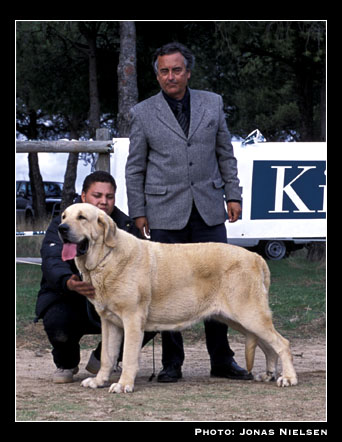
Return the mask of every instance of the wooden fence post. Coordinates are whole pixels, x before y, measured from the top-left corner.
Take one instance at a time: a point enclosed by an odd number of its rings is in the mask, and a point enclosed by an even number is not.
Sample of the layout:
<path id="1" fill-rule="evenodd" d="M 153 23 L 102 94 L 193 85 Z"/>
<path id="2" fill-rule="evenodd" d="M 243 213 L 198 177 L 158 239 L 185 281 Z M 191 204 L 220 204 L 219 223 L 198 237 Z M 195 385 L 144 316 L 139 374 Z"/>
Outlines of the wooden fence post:
<path id="1" fill-rule="evenodd" d="M 95 170 L 102 170 L 107 172 L 110 173 L 110 153 L 98 153 L 98 158 L 95 165 Z M 96 141 L 105 141 L 109 140 L 109 129 L 105 128 L 99 128 L 101 129 L 96 129 Z"/>

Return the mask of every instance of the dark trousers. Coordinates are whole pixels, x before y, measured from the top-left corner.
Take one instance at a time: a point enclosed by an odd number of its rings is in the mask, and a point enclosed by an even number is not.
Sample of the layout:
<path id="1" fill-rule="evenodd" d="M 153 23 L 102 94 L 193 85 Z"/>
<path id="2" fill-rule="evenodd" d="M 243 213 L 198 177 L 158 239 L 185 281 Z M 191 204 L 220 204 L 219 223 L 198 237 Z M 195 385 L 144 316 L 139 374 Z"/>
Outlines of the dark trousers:
<path id="1" fill-rule="evenodd" d="M 207 226 L 194 205 L 193 206 L 190 218 L 185 228 L 181 230 L 171 230 L 151 229 L 151 240 L 156 242 L 167 243 L 190 243 L 213 242 L 227 243 L 227 238 L 225 225 Z M 206 339 L 206 343 L 211 362 L 211 366 L 217 366 L 229 364 L 233 358 L 234 354 L 229 345 L 227 337 L 228 326 L 215 320 L 204 320 Z M 183 340 L 180 332 L 168 332 L 166 331 L 161 333 L 162 339 L 162 363 L 164 367 L 174 364 L 179 365 L 183 365 L 184 357 Z"/>
<path id="2" fill-rule="evenodd" d="M 53 348 L 52 353 L 54 362 L 57 368 L 69 369 L 77 366 L 80 361 L 80 347 L 79 343 L 82 336 L 90 334 L 101 334 L 101 327 L 97 325 L 89 317 L 86 298 L 82 297 L 69 297 L 66 295 L 61 301 L 53 304 L 48 308 L 43 318 L 44 327 L 50 342 Z M 156 332 L 145 332 L 144 338 L 142 346 L 155 336 Z M 95 351 L 96 358 L 100 360 L 101 356 L 101 341 Z M 119 360 L 122 360 L 123 344 L 122 342 Z"/>
<path id="3" fill-rule="evenodd" d="M 101 334 L 101 328 L 92 323 L 88 316 L 86 302 L 86 298 L 76 297 L 65 295 L 60 302 L 56 302 L 49 306 L 43 317 L 44 327 L 50 342 L 53 348 L 52 353 L 55 365 L 59 368 L 69 369 L 77 366 L 80 361 L 80 347 L 79 343 L 82 336 L 89 334 Z M 96 352 L 100 353 L 100 346 Z"/>

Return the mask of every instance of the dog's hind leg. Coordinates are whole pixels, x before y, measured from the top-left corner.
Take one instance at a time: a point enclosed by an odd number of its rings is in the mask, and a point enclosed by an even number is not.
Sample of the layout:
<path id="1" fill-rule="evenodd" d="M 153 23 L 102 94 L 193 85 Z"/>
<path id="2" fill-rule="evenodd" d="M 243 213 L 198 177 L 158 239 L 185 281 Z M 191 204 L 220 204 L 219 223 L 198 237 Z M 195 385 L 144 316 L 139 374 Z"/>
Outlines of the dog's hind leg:
<path id="1" fill-rule="evenodd" d="M 254 359 L 255 343 L 253 336 L 257 337 L 257 343 L 261 348 L 265 354 L 266 358 L 266 370 L 271 374 L 265 376 L 264 380 L 270 379 L 276 375 L 276 365 L 278 357 L 282 360 L 282 376 L 277 379 L 277 386 L 289 386 L 297 384 L 297 377 L 292 360 L 292 355 L 290 349 L 289 341 L 281 336 L 274 328 L 270 311 L 263 311 L 255 307 L 253 310 L 253 319 L 247 310 L 240 310 L 239 314 L 235 314 L 234 321 L 230 319 L 226 320 L 232 327 L 246 335 L 246 356 L 247 370 L 250 371 L 253 366 Z"/>
<path id="2" fill-rule="evenodd" d="M 262 350 L 265 351 L 267 363 L 267 371 L 271 371 L 275 370 L 275 365 L 277 360 L 276 355 L 280 357 L 282 365 L 282 376 L 277 379 L 277 385 L 285 387 L 297 384 L 297 377 L 292 360 L 292 355 L 290 349 L 289 341 L 281 336 L 275 329 L 271 321 L 266 327 L 257 327 L 252 330 L 258 338 L 258 344 L 261 345 Z"/>
<path id="3" fill-rule="evenodd" d="M 277 385 L 280 387 L 285 387 L 293 385 L 297 385 L 298 382 L 296 373 L 293 364 L 293 359 L 292 354 L 290 350 L 290 344 L 288 340 L 284 338 L 274 329 L 276 335 L 278 336 L 278 340 L 282 342 L 283 348 L 277 352 L 281 360 L 282 364 L 282 374 L 277 380 Z M 277 349 L 273 347 L 275 351 Z"/>
<path id="4" fill-rule="evenodd" d="M 106 319 L 101 316 L 102 339 L 101 352 L 101 367 L 96 377 L 90 377 L 82 381 L 81 385 L 84 387 L 96 388 L 105 386 L 108 381 L 113 368 L 117 361 L 119 355 L 120 347 L 124 331 Z"/>
<path id="5" fill-rule="evenodd" d="M 261 348 L 265 355 L 266 359 L 266 372 L 267 373 L 259 374 L 254 378 L 258 381 L 268 382 L 271 381 L 275 381 L 277 377 L 277 366 L 278 356 L 276 352 L 268 345 L 263 341 L 259 340 L 258 339 L 257 345 Z"/>

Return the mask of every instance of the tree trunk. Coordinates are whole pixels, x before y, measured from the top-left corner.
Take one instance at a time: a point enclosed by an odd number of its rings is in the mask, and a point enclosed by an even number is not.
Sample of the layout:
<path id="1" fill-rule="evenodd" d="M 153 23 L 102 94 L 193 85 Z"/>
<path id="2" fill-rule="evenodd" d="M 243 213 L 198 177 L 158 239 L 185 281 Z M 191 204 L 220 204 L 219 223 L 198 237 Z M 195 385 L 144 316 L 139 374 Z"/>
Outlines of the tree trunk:
<path id="1" fill-rule="evenodd" d="M 88 23 L 80 22 L 79 25 L 79 29 L 82 34 L 86 38 L 88 46 L 89 68 L 89 116 L 90 136 L 95 139 L 96 129 L 100 127 L 100 106 L 98 88 L 97 71 L 96 48 L 96 42 L 98 31 L 100 24 L 97 22 Z"/>
<path id="2" fill-rule="evenodd" d="M 100 108 L 98 88 L 97 75 L 96 49 L 96 35 L 94 37 L 88 40 L 89 48 L 89 96 L 90 100 L 89 121 L 91 132 L 91 137 L 95 139 L 96 129 L 100 127 Z"/>
<path id="3" fill-rule="evenodd" d="M 120 51 L 119 62 L 117 70 L 118 76 L 118 131 L 120 137 L 128 137 L 129 133 L 129 111 L 138 101 L 137 75 L 136 68 L 136 37 L 135 22 L 124 21 L 120 23 Z"/>
<path id="4" fill-rule="evenodd" d="M 29 173 L 29 177 L 31 185 L 32 197 L 32 205 L 34 213 L 34 221 L 38 222 L 45 219 L 47 215 L 46 209 L 45 198 L 45 194 L 43 182 L 39 167 L 38 157 L 38 153 L 29 153 L 28 155 Z"/>
<path id="5" fill-rule="evenodd" d="M 62 195 L 61 208 L 61 212 L 65 210 L 69 206 L 73 203 L 73 201 L 76 192 L 75 187 L 75 183 L 77 175 L 78 153 L 69 153 L 66 170 L 64 177 L 64 182 Z"/>
<path id="6" fill-rule="evenodd" d="M 68 156 L 66 171 L 65 170 L 61 206 L 61 213 L 69 206 L 71 205 L 75 196 L 76 191 L 75 187 L 75 183 L 77 176 L 77 169 L 79 154 L 71 152 Z M 76 128 L 80 121 L 76 118 L 71 118 L 70 127 L 70 139 L 78 139 L 78 133 Z"/>
<path id="7" fill-rule="evenodd" d="M 32 199 L 32 205 L 34 213 L 34 217 L 35 221 L 45 219 L 47 214 L 46 209 L 45 198 L 45 194 L 43 182 L 39 167 L 38 154 L 36 153 L 29 153 L 28 155 L 29 177 L 31 185 Z M 29 139 L 37 139 L 37 113 L 33 110 L 29 112 L 29 119 L 30 117 L 28 136 Z"/>

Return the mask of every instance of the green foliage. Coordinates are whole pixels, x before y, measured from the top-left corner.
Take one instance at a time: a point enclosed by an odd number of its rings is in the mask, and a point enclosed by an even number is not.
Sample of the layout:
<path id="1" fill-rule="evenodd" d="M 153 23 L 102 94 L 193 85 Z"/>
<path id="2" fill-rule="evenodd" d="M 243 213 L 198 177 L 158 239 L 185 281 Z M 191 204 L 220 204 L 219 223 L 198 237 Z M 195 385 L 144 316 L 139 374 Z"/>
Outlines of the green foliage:
<path id="1" fill-rule="evenodd" d="M 326 24 L 322 21 L 306 22 L 228 22 L 205 21 L 201 22 L 143 22 L 136 22 L 137 44 L 137 62 L 139 102 L 160 90 L 151 65 L 152 55 L 156 49 L 167 42 L 177 40 L 188 46 L 196 55 L 196 65 L 189 85 L 194 88 L 215 91 L 223 96 L 228 125 L 233 135 L 244 137 L 257 127 L 270 140 L 320 141 L 323 137 L 320 114 L 324 108 Z M 80 135 L 87 136 L 87 122 L 89 107 L 88 64 L 88 46 L 78 22 L 17 22 L 17 77 L 18 131 L 25 134 L 29 114 L 33 109 L 41 120 L 38 128 L 40 138 L 59 136 L 76 127 Z M 103 125 L 108 120 L 114 130 L 117 108 L 117 69 L 119 50 L 119 22 L 84 22 L 89 29 L 96 27 L 98 85 Z"/>
<path id="2" fill-rule="evenodd" d="M 236 75 L 231 83 L 235 86 L 231 89 L 231 100 L 234 104 L 230 117 L 232 122 L 230 126 L 233 133 L 238 133 L 244 137 L 253 128 L 259 128 L 268 140 L 282 141 L 289 138 L 300 141 L 318 141 L 322 139 L 320 121 L 314 118 L 314 108 L 322 106 L 321 99 L 325 96 L 320 94 L 325 85 L 325 22 L 219 22 L 216 26 L 216 36 L 217 50 L 220 54 L 223 65 L 226 61 L 227 71 L 232 60 Z"/>

